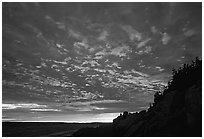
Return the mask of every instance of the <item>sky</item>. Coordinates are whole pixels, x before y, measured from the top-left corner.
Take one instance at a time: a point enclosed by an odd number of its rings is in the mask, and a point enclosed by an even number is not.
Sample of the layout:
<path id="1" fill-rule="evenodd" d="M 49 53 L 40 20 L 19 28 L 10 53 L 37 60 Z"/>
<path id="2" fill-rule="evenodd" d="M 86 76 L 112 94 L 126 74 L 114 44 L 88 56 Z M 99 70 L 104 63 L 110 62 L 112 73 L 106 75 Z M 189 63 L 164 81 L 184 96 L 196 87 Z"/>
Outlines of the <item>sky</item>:
<path id="1" fill-rule="evenodd" d="M 76 122 L 110 122 L 124 111 L 134 112 L 147 109 L 153 101 L 154 93 L 163 89 L 171 78 L 171 72 L 172 68 L 177 68 L 184 63 L 189 63 L 198 56 L 202 59 L 202 3 L 141 3 L 143 2 L 125 3 L 116 2 L 102 3 L 84 3 L 80 2 L 76 3 L 9 3 L 4 2 L 2 8 L 2 117 L 3 121 L 53 121 Z"/>

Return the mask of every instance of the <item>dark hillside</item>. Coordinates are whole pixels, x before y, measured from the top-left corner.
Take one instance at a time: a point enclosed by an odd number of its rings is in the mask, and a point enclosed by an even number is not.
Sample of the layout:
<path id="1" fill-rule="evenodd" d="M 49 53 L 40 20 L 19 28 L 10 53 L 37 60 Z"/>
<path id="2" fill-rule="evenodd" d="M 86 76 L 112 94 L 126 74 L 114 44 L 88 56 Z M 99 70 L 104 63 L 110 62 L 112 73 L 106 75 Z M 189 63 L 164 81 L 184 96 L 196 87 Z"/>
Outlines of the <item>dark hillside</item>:
<path id="1" fill-rule="evenodd" d="M 202 136 L 202 60 L 197 59 L 191 63 L 193 64 L 185 64 L 177 70 L 173 69 L 172 78 L 169 82 L 167 87 L 161 92 L 156 92 L 154 99 L 154 103 L 150 105 L 149 109 L 147 111 L 143 111 L 132 113 L 125 112 L 113 120 L 112 125 L 94 128 L 84 128 L 79 130 L 72 135 L 75 136 L 148 136 L 159 136 L 170 137 L 181 136 L 185 137 L 192 136 Z"/>

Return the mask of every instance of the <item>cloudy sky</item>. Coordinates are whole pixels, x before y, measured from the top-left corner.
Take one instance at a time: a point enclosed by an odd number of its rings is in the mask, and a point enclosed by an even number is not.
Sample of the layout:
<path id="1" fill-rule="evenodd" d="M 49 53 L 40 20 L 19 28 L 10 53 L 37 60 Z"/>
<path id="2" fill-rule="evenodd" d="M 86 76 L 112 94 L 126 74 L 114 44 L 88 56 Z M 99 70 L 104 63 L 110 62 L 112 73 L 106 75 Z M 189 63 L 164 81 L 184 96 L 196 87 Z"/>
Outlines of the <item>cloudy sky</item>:
<path id="1" fill-rule="evenodd" d="M 178 68 L 181 64 L 190 62 L 197 56 L 201 58 L 202 54 L 202 3 L 140 3 L 133 3 L 3 3 L 2 26 L 2 102 L 2 117 L 4 121 L 57 121 L 80 122 L 109 122 L 121 112 L 126 111 L 133 112 L 146 109 L 153 100 L 153 96 L 155 92 L 161 90 L 167 83 L 170 78 L 172 68 Z"/>

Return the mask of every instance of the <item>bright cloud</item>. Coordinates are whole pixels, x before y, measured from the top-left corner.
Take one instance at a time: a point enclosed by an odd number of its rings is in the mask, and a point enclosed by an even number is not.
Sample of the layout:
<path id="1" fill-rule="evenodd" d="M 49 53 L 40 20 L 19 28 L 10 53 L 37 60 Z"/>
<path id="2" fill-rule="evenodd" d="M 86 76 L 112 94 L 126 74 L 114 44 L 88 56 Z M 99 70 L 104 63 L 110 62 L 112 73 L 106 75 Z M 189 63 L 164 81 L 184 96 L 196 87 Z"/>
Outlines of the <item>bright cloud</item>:
<path id="1" fill-rule="evenodd" d="M 142 33 L 139 32 L 132 27 L 133 26 L 128 25 L 125 25 L 121 26 L 121 30 L 122 28 L 128 35 L 130 40 L 133 41 L 138 40 L 136 41 L 141 41 L 142 37 Z"/>
<path id="2" fill-rule="evenodd" d="M 34 103 L 21 103 L 23 104 L 19 103 L 21 104 L 2 104 L 2 108 L 3 110 L 6 109 L 15 109 L 20 108 L 24 109 L 39 108 L 45 108 L 48 106 L 46 105 L 41 105 Z"/>
<path id="3" fill-rule="evenodd" d="M 149 38 L 146 39 L 138 43 L 137 48 L 140 48 L 146 45 L 151 39 Z"/>
<path id="4" fill-rule="evenodd" d="M 85 42 L 87 41 L 82 41 L 84 42 L 75 42 L 74 45 L 75 47 L 80 49 L 81 48 L 89 49 L 87 48 L 91 47 Z"/>
<path id="5" fill-rule="evenodd" d="M 122 47 L 117 47 L 111 50 L 110 54 L 113 55 L 117 56 L 122 57 L 126 56 L 127 54 L 130 50 L 129 46 L 120 46 Z"/>
<path id="6" fill-rule="evenodd" d="M 34 111 L 40 111 L 38 112 L 43 111 L 48 111 L 55 112 L 62 111 L 58 109 L 43 109 L 37 108 L 33 108 L 29 110 Z"/>

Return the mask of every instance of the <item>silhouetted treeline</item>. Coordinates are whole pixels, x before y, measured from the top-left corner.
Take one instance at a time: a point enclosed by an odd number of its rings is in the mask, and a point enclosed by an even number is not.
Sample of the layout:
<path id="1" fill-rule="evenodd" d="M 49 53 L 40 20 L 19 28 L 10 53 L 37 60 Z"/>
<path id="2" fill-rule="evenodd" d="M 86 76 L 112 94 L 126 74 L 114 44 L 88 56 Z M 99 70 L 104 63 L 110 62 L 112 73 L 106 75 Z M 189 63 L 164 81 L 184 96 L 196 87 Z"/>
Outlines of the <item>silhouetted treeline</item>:
<path id="1" fill-rule="evenodd" d="M 173 69 L 173 75 L 172 79 L 168 84 L 168 89 L 172 89 L 170 90 L 176 89 L 180 91 L 187 89 L 185 88 L 192 85 L 202 80 L 202 61 L 198 59 L 198 57 L 197 56 L 195 61 L 192 61 L 192 64 L 185 64 L 182 66 L 177 70 Z"/>
<path id="2" fill-rule="evenodd" d="M 154 96 L 154 101 L 147 110 L 142 111 L 133 113 L 129 113 L 126 111 L 115 119 L 111 125 L 101 127 L 93 128 L 85 128 L 81 129 L 73 134 L 73 136 L 96 136 L 100 137 L 105 136 L 144 136 L 148 137 L 155 136 L 172 137 L 181 136 L 185 137 L 192 136 L 202 136 L 202 61 L 197 58 L 190 64 L 185 64 L 177 70 L 173 69 L 172 72 L 172 79 L 168 82 L 168 86 L 162 91 L 156 92 Z"/>
<path id="3" fill-rule="evenodd" d="M 172 69 L 172 79 L 168 82 L 168 86 L 162 91 L 159 91 L 155 93 L 154 98 L 154 103 L 156 103 L 160 101 L 163 95 L 170 92 L 172 90 L 177 90 L 181 93 L 185 91 L 188 87 L 197 83 L 202 83 L 202 60 L 198 60 L 200 59 L 197 57 L 196 58 L 191 64 L 183 64 L 178 70 L 174 69 Z"/>

